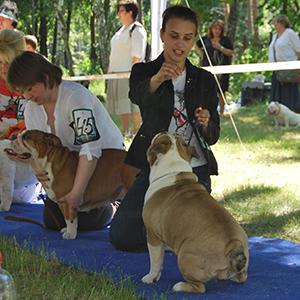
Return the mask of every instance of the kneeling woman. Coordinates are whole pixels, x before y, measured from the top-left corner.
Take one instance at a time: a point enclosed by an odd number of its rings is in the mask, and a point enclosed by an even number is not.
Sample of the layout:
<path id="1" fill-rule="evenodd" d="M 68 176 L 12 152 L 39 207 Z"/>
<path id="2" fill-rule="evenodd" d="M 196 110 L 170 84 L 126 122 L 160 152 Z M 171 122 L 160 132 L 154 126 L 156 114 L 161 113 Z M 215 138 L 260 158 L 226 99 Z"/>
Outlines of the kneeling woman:
<path id="1" fill-rule="evenodd" d="M 26 129 L 36 129 L 57 135 L 65 146 L 71 150 L 78 151 L 80 156 L 73 187 L 69 193 L 59 200 L 68 203 L 72 210 L 76 210 L 83 201 L 84 192 L 95 169 L 97 162 L 102 153 L 102 149 L 108 148 L 115 149 L 123 149 L 123 136 L 99 100 L 85 88 L 81 85 L 70 81 L 62 80 L 62 70 L 57 66 L 49 62 L 46 58 L 39 54 L 25 51 L 14 59 L 10 66 L 8 73 L 8 83 L 14 89 L 23 93 L 24 97 L 29 100 L 24 113 Z M 84 230 L 99 229 L 111 220 L 114 210 L 111 204 L 105 207 L 86 212 L 79 212 L 78 217 L 78 230 Z M 44 212 L 44 221 L 47 228 L 59 230 L 65 226 L 64 218 L 57 204 L 46 197 Z M 47 174 L 35 174 L 41 182 L 47 181 Z"/>

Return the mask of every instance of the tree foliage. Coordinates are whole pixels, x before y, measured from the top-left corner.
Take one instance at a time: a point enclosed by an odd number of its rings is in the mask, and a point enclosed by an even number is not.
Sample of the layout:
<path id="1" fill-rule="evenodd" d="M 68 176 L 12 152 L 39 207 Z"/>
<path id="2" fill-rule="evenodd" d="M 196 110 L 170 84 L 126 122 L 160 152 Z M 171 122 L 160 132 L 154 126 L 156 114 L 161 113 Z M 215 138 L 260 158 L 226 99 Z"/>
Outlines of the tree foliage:
<path id="1" fill-rule="evenodd" d="M 70 74 L 75 74 L 83 71 L 89 74 L 107 72 L 110 48 L 110 39 L 120 25 L 116 15 L 116 8 L 117 0 L 38 0 L 24 1 L 18 0 L 17 4 L 19 9 L 19 21 L 18 28 L 28 34 L 34 34 L 38 38 L 40 52 L 63 66 L 65 71 Z M 229 0 L 225 1 L 215 0 L 177 0 L 169 0 L 169 5 L 176 4 L 189 5 L 199 16 L 199 31 L 201 35 L 205 34 L 209 23 L 216 18 L 225 19 L 227 35 L 234 41 L 235 52 L 234 63 L 266 62 L 268 46 L 273 29 L 272 22 L 273 17 L 279 14 L 287 14 L 295 31 L 300 33 L 300 24 L 298 17 L 300 10 L 299 0 Z M 150 36 L 150 0 L 139 0 L 142 14 L 140 18 L 143 22 Z"/>

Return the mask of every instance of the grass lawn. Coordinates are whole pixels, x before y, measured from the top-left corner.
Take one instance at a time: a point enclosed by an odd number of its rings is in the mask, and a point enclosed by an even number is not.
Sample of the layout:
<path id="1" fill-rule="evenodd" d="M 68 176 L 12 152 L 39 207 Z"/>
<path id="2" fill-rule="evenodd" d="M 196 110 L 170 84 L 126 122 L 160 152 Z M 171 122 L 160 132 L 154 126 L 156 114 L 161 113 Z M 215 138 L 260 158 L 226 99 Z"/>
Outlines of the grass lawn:
<path id="1" fill-rule="evenodd" d="M 259 103 L 240 110 L 232 115 L 237 125 L 243 144 L 239 143 L 228 116 L 222 117 L 221 124 L 222 131 L 220 141 L 212 147 L 219 164 L 219 176 L 212 177 L 213 196 L 220 202 L 225 205 L 243 226 L 249 235 L 254 236 L 275 237 L 300 242 L 300 188 L 299 184 L 300 166 L 300 128 L 287 129 L 281 128 L 275 129 L 272 125 L 272 119 L 265 114 L 266 104 Z M 11 272 L 15 279 L 20 299 L 140 299 L 134 295 L 132 284 L 128 281 L 125 281 L 116 286 L 104 274 L 88 274 L 59 264 L 55 259 L 49 262 L 44 259 L 42 254 L 32 254 L 18 247 L 12 240 L 0 239 L 0 248 L 3 252 L 6 259 L 3 267 Z M 147 265 L 144 272 L 148 272 Z"/>

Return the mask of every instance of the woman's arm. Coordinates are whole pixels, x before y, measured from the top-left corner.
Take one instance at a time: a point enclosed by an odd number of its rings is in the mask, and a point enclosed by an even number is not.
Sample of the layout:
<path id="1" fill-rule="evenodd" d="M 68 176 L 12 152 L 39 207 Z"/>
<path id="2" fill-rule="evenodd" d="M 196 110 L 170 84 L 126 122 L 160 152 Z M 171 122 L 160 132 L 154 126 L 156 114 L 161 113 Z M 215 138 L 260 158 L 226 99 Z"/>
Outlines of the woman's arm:
<path id="1" fill-rule="evenodd" d="M 74 217 L 74 213 L 82 203 L 85 190 L 87 186 L 89 181 L 93 174 L 97 164 L 97 159 L 88 160 L 86 156 L 82 155 L 83 156 L 79 156 L 79 160 L 78 164 L 75 178 L 73 186 L 71 191 L 59 200 L 59 202 L 67 202 L 69 206 L 70 210 L 70 218 L 72 221 Z"/>

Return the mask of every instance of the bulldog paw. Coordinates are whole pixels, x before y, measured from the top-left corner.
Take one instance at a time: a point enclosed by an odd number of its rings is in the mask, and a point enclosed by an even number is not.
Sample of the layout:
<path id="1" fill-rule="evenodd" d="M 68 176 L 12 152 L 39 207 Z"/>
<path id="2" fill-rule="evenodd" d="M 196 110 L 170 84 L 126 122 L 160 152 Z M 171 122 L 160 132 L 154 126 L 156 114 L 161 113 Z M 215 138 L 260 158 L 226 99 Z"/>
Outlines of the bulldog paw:
<path id="1" fill-rule="evenodd" d="M 158 281 L 160 279 L 161 273 L 161 272 L 156 275 L 150 273 L 146 275 L 142 278 L 142 282 L 147 284 L 151 284 Z"/>
<path id="2" fill-rule="evenodd" d="M 66 227 L 62 229 L 61 228 L 61 232 L 63 235 L 62 234 L 63 239 L 72 240 L 70 239 L 75 239 L 77 234 L 76 232 L 69 232 Z"/>

